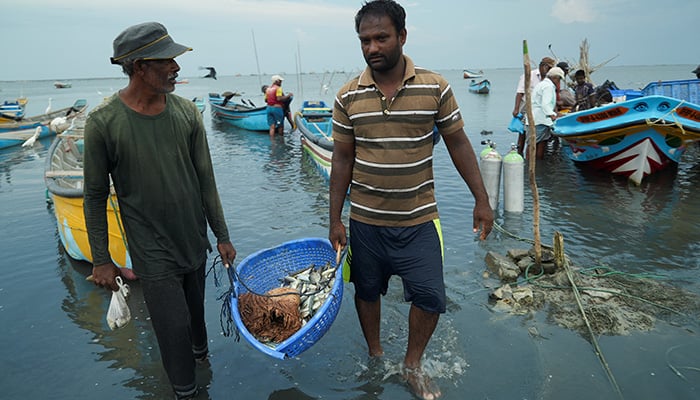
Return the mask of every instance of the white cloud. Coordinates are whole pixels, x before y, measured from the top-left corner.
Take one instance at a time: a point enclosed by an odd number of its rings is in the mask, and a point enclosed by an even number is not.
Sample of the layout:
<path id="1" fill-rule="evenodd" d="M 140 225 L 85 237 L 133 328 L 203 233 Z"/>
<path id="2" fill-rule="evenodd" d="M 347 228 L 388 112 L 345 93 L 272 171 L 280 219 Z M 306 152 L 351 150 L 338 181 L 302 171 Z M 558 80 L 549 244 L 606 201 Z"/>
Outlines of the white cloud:
<path id="1" fill-rule="evenodd" d="M 566 24 L 578 22 L 589 23 L 595 21 L 597 14 L 592 5 L 586 0 L 555 0 L 550 16 L 552 16 L 561 22 Z"/>

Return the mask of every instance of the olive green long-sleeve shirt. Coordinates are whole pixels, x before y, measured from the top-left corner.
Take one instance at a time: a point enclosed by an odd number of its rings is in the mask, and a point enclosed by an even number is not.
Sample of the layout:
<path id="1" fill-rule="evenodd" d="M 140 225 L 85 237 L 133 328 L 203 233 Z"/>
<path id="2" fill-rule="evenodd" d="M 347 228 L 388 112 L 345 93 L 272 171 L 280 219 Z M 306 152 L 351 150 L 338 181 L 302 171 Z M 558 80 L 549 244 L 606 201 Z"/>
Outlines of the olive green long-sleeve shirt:
<path id="1" fill-rule="evenodd" d="M 202 265 L 211 247 L 207 237 L 207 221 L 219 243 L 230 240 L 216 184 L 205 131 L 201 115 L 192 102 L 172 94 L 167 94 L 165 111 L 155 116 L 142 115 L 127 107 L 115 94 L 91 112 L 86 122 L 85 133 L 84 173 L 85 177 L 84 211 L 94 266 L 109 262 L 106 208 L 111 176 L 117 196 L 134 271 L 140 278 L 156 278 L 191 271 Z"/>

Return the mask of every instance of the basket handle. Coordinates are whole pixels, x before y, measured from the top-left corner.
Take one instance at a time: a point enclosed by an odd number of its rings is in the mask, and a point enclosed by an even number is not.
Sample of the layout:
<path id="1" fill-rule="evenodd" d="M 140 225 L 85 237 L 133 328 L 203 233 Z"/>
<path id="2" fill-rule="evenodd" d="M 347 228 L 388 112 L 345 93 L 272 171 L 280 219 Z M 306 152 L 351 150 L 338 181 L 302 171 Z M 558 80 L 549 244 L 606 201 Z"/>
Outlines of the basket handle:
<path id="1" fill-rule="evenodd" d="M 230 265 L 225 265 L 225 269 L 227 274 L 229 278 L 230 286 L 233 291 L 234 296 L 237 296 L 236 290 L 235 288 L 236 274 L 233 267 Z"/>

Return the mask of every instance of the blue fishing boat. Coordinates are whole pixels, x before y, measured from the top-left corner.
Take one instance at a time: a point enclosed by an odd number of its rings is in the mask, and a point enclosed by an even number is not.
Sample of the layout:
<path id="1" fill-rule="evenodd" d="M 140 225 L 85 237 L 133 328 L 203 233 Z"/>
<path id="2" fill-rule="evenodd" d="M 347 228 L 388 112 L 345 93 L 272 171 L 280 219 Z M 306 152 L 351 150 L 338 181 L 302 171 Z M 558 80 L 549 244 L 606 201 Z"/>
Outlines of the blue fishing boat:
<path id="1" fill-rule="evenodd" d="M 304 101 L 300 110 L 295 113 L 295 120 L 296 126 L 301 134 L 301 141 L 303 150 L 310 156 L 319 171 L 325 178 L 330 179 L 331 161 L 333 149 L 332 128 L 332 110 L 322 101 Z"/>
<path id="2" fill-rule="evenodd" d="M 221 94 L 215 93 L 209 93 L 209 103 L 212 115 L 215 118 L 228 123 L 239 128 L 254 131 L 269 131 L 269 126 L 267 122 L 267 114 L 265 105 L 259 107 L 254 104 L 250 100 L 232 101 L 232 97 L 241 95 L 235 93 L 225 92 Z"/>
<path id="3" fill-rule="evenodd" d="M 18 121 L 0 122 L 0 149 L 25 144 L 29 139 L 32 143 L 38 139 L 50 136 L 65 130 L 73 119 L 87 110 L 87 101 L 84 99 L 77 99 L 72 106 L 31 117 L 25 117 Z"/>
<path id="4" fill-rule="evenodd" d="M 482 94 L 488 94 L 490 91 L 490 81 L 486 79 L 480 81 L 472 80 L 469 86 L 469 91 L 473 93 Z"/>
<path id="5" fill-rule="evenodd" d="M 0 106 L 0 122 L 8 122 L 21 120 L 25 114 L 25 108 L 28 101 L 26 98 L 22 97 L 17 99 L 13 101 L 5 100 Z"/>
<path id="6" fill-rule="evenodd" d="M 572 160 L 578 164 L 624 176 L 636 184 L 640 184 L 643 178 L 679 162 L 689 143 L 700 141 L 700 105 L 664 96 L 651 95 L 565 115 L 556 120 L 554 126 L 554 134 L 564 141 L 563 151 Z"/>

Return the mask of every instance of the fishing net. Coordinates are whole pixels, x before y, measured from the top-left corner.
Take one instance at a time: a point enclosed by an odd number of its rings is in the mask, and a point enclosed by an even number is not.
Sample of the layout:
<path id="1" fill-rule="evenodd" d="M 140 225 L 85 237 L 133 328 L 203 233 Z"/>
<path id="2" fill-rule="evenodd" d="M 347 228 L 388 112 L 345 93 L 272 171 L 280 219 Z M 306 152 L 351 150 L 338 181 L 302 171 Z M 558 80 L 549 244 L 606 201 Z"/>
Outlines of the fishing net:
<path id="1" fill-rule="evenodd" d="M 270 290 L 263 296 L 251 293 L 244 293 L 239 296 L 239 312 L 242 320 L 248 330 L 252 334 L 261 342 L 281 342 L 290 337 L 301 328 L 300 303 L 299 293 L 295 289 L 281 287 Z"/>

